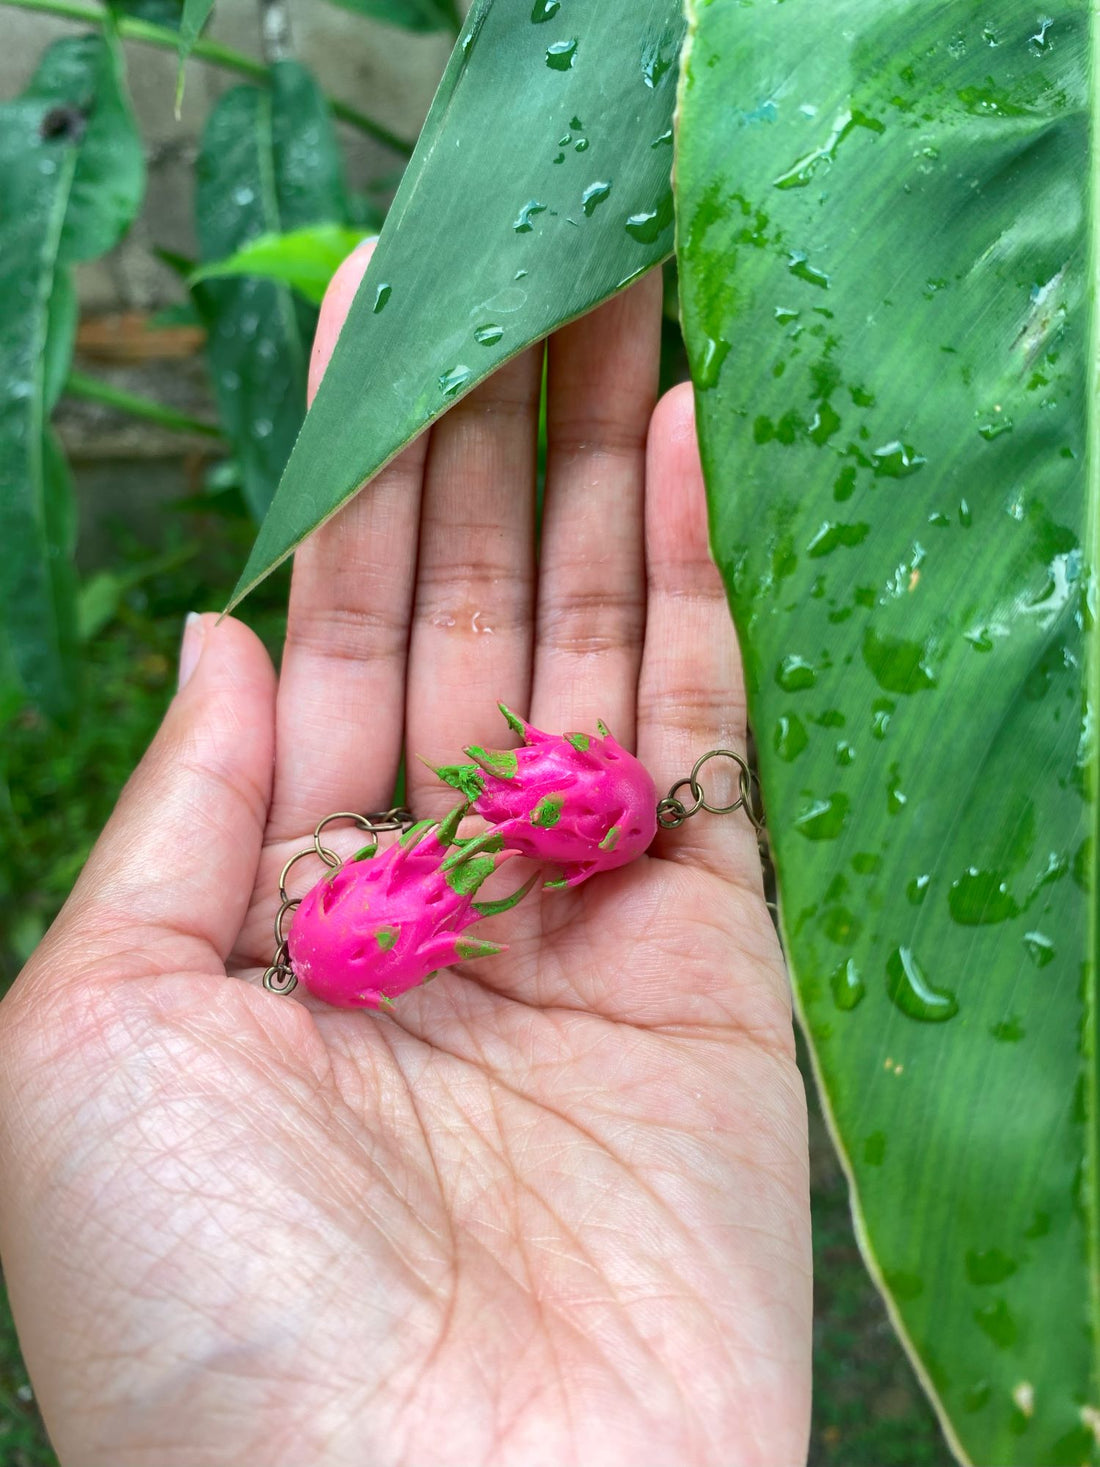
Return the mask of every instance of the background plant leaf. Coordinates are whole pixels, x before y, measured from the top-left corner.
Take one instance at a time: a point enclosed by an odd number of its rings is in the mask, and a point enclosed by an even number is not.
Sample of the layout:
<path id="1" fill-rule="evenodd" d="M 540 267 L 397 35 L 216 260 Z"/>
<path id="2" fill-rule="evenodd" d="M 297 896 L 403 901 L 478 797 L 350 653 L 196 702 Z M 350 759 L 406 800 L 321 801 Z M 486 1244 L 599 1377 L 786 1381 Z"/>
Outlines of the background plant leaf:
<path id="1" fill-rule="evenodd" d="M 249 276 L 278 281 L 290 286 L 312 304 L 319 306 L 332 276 L 345 257 L 367 237 L 362 231 L 338 224 L 320 224 L 289 232 L 260 235 L 228 258 L 205 265 L 190 277 L 191 285 L 210 279 L 238 275 Z"/>
<path id="2" fill-rule="evenodd" d="M 75 583 L 70 565 L 75 529 L 67 467 L 46 425 L 69 368 L 76 323 L 76 303 L 66 266 L 102 253 L 116 243 L 137 213 L 144 187 L 144 158 L 123 89 L 119 53 L 107 40 L 91 37 L 58 42 L 46 52 L 25 94 L 0 108 L 0 173 L 6 185 L 0 217 L 0 502 L 5 548 L 0 564 L 0 620 L 4 627 L 10 665 L 17 670 L 28 696 L 57 718 L 70 715 L 75 703 Z"/>
<path id="3" fill-rule="evenodd" d="M 429 32 L 443 30 L 457 31 L 462 23 L 455 0 L 331 0 L 340 7 L 413 32 Z"/>
<path id="4" fill-rule="evenodd" d="M 684 27 L 679 0 L 604 0 L 583 10 L 481 0 L 471 10 L 364 279 L 235 596 L 250 588 L 428 423 L 508 358 L 621 288 L 668 254 L 672 240 L 671 133 L 676 61 Z"/>
<path id="5" fill-rule="evenodd" d="M 109 9 L 116 17 L 130 17 L 169 29 L 178 30 L 180 26 L 184 7 L 184 0 L 106 0 Z"/>
<path id="6" fill-rule="evenodd" d="M 275 63 L 269 90 L 242 86 L 226 93 L 211 116 L 204 133 L 197 178 L 197 226 L 203 263 L 229 258 L 261 237 L 323 222 L 343 224 L 347 211 L 343 166 L 325 101 L 308 71 L 295 61 Z M 308 349 L 317 315 L 281 283 L 255 278 L 204 281 L 196 290 L 196 302 L 209 323 L 208 353 L 221 422 L 232 442 L 243 473 L 245 495 L 254 513 L 262 515 L 270 501 L 304 415 Z"/>
<path id="7" fill-rule="evenodd" d="M 191 51 L 199 38 L 206 23 L 213 9 L 214 0 L 183 0 L 178 26 L 179 30 L 179 60 L 175 104 L 177 117 L 179 116 L 184 92 L 186 64 Z"/>
<path id="8" fill-rule="evenodd" d="M 834 1132 L 853 1181 L 864 1250 L 960 1454 L 981 1465 L 1097 1461 L 1096 824 L 1097 230 L 1093 8 L 1078 0 L 1039 20 L 1029 0 L 1009 0 L 994 9 L 919 0 L 794 0 L 747 10 L 736 0 L 696 3 L 677 166 L 683 314 L 696 384 L 714 542 L 740 629 L 781 892 L 783 933 Z"/>

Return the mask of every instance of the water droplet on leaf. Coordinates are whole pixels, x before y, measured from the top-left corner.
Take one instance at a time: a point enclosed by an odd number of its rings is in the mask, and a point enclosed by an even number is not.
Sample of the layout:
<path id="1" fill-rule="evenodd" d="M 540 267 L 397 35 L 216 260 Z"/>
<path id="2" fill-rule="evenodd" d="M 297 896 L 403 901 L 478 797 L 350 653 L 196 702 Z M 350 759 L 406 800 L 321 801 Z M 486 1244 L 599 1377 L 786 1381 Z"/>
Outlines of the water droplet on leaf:
<path id="1" fill-rule="evenodd" d="M 774 746 L 777 754 L 786 762 L 793 762 L 808 745 L 808 736 L 804 725 L 797 715 L 783 715 L 777 722 L 774 740 Z"/>
<path id="2" fill-rule="evenodd" d="M 816 681 L 816 671 L 813 665 L 801 656 L 792 654 L 782 660 L 776 670 L 776 681 L 780 688 L 789 692 L 806 690 L 813 687 Z"/>
<path id="3" fill-rule="evenodd" d="M 849 808 L 849 798 L 841 791 L 825 798 L 814 800 L 794 821 L 795 828 L 805 837 L 814 841 L 834 839 L 840 835 L 845 823 Z"/>
<path id="4" fill-rule="evenodd" d="M 611 192 L 611 181 L 597 181 L 587 187 L 582 196 L 582 208 L 586 217 L 591 217 L 598 206 L 607 200 Z"/>
<path id="5" fill-rule="evenodd" d="M 971 867 L 949 888 L 948 903 L 952 918 L 962 926 L 994 925 L 1019 915 L 1019 908 L 1009 889 L 1003 873 Z"/>
<path id="6" fill-rule="evenodd" d="M 1051 963 L 1057 954 L 1052 940 L 1044 934 L 1038 931 L 1032 931 L 1024 935 L 1024 944 L 1029 956 L 1037 967 L 1042 968 Z"/>
<path id="7" fill-rule="evenodd" d="M 674 219 L 674 203 L 672 194 L 670 190 L 663 195 L 655 208 L 651 210 L 638 212 L 628 217 L 625 226 L 626 232 L 636 241 L 643 244 L 654 244 L 672 224 Z"/>
<path id="8" fill-rule="evenodd" d="M 523 205 L 513 225 L 515 232 L 520 233 L 532 232 L 534 227 L 532 221 L 533 217 L 546 211 L 547 206 L 534 199 Z"/>
<path id="9" fill-rule="evenodd" d="M 439 385 L 445 396 L 450 397 L 457 395 L 473 376 L 472 370 L 468 366 L 460 364 L 440 376 Z"/>
<path id="10" fill-rule="evenodd" d="M 835 1004 L 841 1010 L 847 1012 L 854 1010 L 865 996 L 865 986 L 854 960 L 848 959 L 835 970 L 830 979 L 830 986 Z"/>
<path id="11" fill-rule="evenodd" d="M 944 1022 L 958 1013 L 957 999 L 953 992 L 936 988 L 931 984 L 911 949 L 902 945 L 893 951 L 887 961 L 887 993 L 897 1008 L 909 1017 L 922 1022 Z"/>
<path id="12" fill-rule="evenodd" d="M 578 38 L 574 37 L 570 39 L 552 43 L 546 50 L 546 65 L 551 69 L 559 71 L 569 71 L 573 66 L 578 46 Z"/>

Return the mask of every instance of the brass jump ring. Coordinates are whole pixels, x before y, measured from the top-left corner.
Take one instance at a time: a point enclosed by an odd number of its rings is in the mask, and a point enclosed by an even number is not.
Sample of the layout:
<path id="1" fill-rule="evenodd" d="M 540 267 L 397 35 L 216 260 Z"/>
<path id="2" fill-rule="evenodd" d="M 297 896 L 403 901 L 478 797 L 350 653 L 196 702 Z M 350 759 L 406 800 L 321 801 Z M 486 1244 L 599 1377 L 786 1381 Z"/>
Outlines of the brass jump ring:
<path id="1" fill-rule="evenodd" d="M 293 866 L 299 861 L 316 853 L 313 847 L 294 853 L 285 864 L 279 877 L 279 892 L 280 898 L 284 903 L 288 900 L 286 884 L 289 873 Z"/>
<path id="2" fill-rule="evenodd" d="M 728 749 L 717 749 L 707 752 L 697 760 L 692 770 L 691 779 L 697 784 L 700 771 L 711 760 L 717 757 L 726 757 L 737 764 L 739 772 L 738 777 L 739 795 L 735 801 L 723 807 L 718 807 L 709 803 L 705 797 L 701 799 L 700 808 L 709 813 L 720 815 L 732 813 L 745 804 L 745 783 L 749 773 L 746 761 L 737 753 Z"/>
<path id="3" fill-rule="evenodd" d="M 693 771 L 691 775 L 677 781 L 670 789 L 667 796 L 668 800 L 677 802 L 683 810 L 685 819 L 689 818 L 705 807 L 704 793 Z M 690 788 L 694 803 L 689 807 L 685 806 L 678 798 L 678 791 L 686 786 Z"/>

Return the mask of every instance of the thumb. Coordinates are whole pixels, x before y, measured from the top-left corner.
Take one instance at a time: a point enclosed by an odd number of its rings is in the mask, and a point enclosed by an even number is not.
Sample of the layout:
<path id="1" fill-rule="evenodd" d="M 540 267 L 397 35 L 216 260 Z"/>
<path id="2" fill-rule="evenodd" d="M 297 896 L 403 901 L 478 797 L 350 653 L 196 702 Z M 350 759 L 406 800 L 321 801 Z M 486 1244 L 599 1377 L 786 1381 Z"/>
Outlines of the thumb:
<path id="1" fill-rule="evenodd" d="M 29 964 L 24 980 L 54 982 L 83 976 L 124 951 L 131 972 L 134 955 L 156 954 L 154 968 L 168 962 L 177 970 L 222 965 L 237 936 L 253 889 L 268 808 L 273 767 L 275 675 L 260 639 L 239 621 L 206 615 L 188 617 L 181 653 L 179 689 L 154 740 L 126 786 L 65 907 Z"/>

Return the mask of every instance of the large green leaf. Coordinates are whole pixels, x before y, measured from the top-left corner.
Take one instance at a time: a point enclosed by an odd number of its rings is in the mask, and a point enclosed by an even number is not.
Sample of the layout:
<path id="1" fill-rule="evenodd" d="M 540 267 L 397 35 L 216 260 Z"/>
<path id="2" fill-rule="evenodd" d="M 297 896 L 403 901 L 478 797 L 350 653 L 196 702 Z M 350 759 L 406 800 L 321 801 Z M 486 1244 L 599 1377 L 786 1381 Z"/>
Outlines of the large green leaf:
<path id="1" fill-rule="evenodd" d="M 670 175 L 675 66 L 684 27 L 679 0 L 604 0 L 592 5 L 480 0 L 471 10 L 325 377 L 235 596 L 243 594 L 435 417 L 508 358 L 622 287 L 669 253 L 672 233 Z"/>
<path id="2" fill-rule="evenodd" d="M 960 1454 L 979 1464 L 1095 1462 L 1100 1411 L 1097 1371 L 1096 803 L 1097 259 L 1095 4 L 1072 0 L 1043 20 L 1030 0 L 978 7 L 967 0 L 787 0 L 782 4 L 696 0 L 677 163 L 683 311 L 695 379 L 714 540 L 741 634 L 781 892 L 782 927 L 817 1068 L 854 1191 L 864 1250 Z"/>
<path id="3" fill-rule="evenodd" d="M 118 53 L 107 41 L 92 37 L 58 42 L 47 51 L 26 93 L 0 110 L 0 515 L 6 552 L 0 559 L 0 614 L 11 659 L 30 697 L 58 717 L 70 713 L 74 699 L 75 588 L 70 565 L 75 530 L 67 470 L 46 425 L 67 373 L 76 321 L 76 305 L 66 266 L 101 253 L 115 243 L 137 213 L 144 185 L 143 155 L 122 86 Z"/>
<path id="4" fill-rule="evenodd" d="M 343 223 L 347 210 L 342 161 L 324 99 L 307 70 L 295 61 L 275 63 L 269 91 L 243 86 L 225 94 L 207 123 L 198 164 L 197 223 L 203 263 L 232 256 L 262 236 L 323 222 Z M 257 278 L 204 281 L 196 298 L 209 325 L 208 351 L 221 420 L 243 468 L 245 496 L 257 516 L 266 511 L 304 415 L 308 347 L 316 317 L 282 284 Z"/>
<path id="5" fill-rule="evenodd" d="M 453 31 L 459 29 L 460 21 L 455 0 L 332 0 L 338 6 L 414 32 L 427 32 L 449 29 Z"/>

